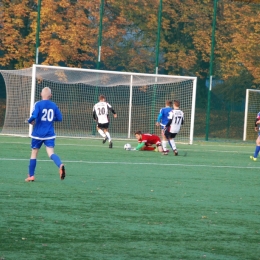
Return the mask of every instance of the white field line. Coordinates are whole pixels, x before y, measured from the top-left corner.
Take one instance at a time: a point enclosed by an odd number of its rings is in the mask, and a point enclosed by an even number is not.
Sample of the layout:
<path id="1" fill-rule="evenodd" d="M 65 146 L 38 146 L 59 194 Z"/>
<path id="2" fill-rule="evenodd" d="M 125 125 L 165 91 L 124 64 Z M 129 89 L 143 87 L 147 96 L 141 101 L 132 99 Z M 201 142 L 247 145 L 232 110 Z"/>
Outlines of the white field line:
<path id="1" fill-rule="evenodd" d="M 77 161 L 63 160 L 64 163 L 75 163 L 80 164 L 78 163 L 89 164 L 111 164 L 130 165 L 146 165 L 165 166 L 170 166 L 189 167 L 200 167 L 217 168 L 221 168 L 240 169 L 258 169 L 259 171 L 259 167 L 243 166 L 238 166 L 220 165 L 216 165 L 192 164 L 179 164 L 171 163 L 173 164 L 165 163 L 145 163 L 121 162 L 113 162 L 95 161 L 97 162 L 91 161 Z M 11 158 L 13 159 L 7 158 L 0 158 L 0 161 L 27 161 L 30 159 L 19 159 Z M 38 160 L 36 161 L 45 162 L 54 162 L 51 160 Z"/>
<path id="2" fill-rule="evenodd" d="M 104 145 L 99 145 L 81 144 L 56 144 L 56 146 L 69 146 L 86 147 L 104 147 Z M 243 153 L 237 150 L 226 150 L 228 151 L 220 150 L 207 150 L 207 152 L 211 152 L 216 153 L 214 152 L 223 153 L 236 153 L 238 154 Z M 0 144 L 17 144 L 28 145 L 30 148 L 30 143 L 18 142 L 0 142 Z M 196 149 L 187 149 L 186 147 L 183 149 L 180 150 L 186 151 L 190 151 L 195 152 L 200 151 L 197 145 Z M 243 146 L 226 146 L 222 145 L 225 147 L 231 147 L 235 148 L 239 147 L 246 148 L 251 148 L 251 147 Z M 112 146 L 115 148 L 122 148 L 123 150 L 123 145 L 121 146 Z M 252 154 L 254 151 L 254 146 L 252 146 L 252 147 L 252 151 L 250 153 L 248 152 L 246 153 L 250 154 Z M 210 145 L 204 145 L 206 146 L 201 145 L 201 146 L 205 147 L 212 146 Z M 244 153 L 246 152 L 242 152 Z"/>
<path id="3" fill-rule="evenodd" d="M 195 143 L 191 145 L 191 146 L 195 146 L 212 147 L 210 146 L 217 147 L 231 147 L 242 148 L 253 147 L 254 150 L 255 145 L 254 143 L 250 144 L 251 143 L 245 143 L 245 145 L 243 145 L 221 144 L 215 143 L 211 144 L 204 142 L 206 143 Z M 27 137 L 29 141 L 28 143 L 22 142 L 1 142 L 0 140 L 0 144 L 30 144 L 30 142 L 31 138 Z M 64 146 L 68 145 L 75 146 L 100 146 L 98 145 L 91 145 L 73 144 L 59 144 L 59 146 L 65 145 Z M 137 140 L 132 139 L 130 140 L 117 140 L 117 141 L 121 142 L 125 141 L 126 142 L 134 142 Z M 190 146 L 189 144 L 179 142 L 175 142 L 178 144 L 184 145 L 186 146 Z M 98 140 L 102 141 L 103 139 L 98 138 L 100 139 L 95 139 L 93 140 Z M 113 139 L 115 140 L 117 139 Z"/>

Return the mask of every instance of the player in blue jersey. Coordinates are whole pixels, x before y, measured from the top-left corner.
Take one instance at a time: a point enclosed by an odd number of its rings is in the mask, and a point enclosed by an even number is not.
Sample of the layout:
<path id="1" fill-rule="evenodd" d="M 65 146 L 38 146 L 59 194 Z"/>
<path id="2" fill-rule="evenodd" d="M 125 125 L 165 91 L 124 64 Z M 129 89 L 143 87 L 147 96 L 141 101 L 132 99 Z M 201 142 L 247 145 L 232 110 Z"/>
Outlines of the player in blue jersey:
<path id="1" fill-rule="evenodd" d="M 250 157 L 253 161 L 257 161 L 257 159 L 260 149 L 260 125 L 259 127 L 260 121 L 260 111 L 257 115 L 257 116 L 255 120 L 255 131 L 258 132 L 258 136 L 256 140 L 256 146 L 255 151 L 253 156 L 250 156 Z"/>
<path id="2" fill-rule="evenodd" d="M 25 179 L 26 182 L 35 181 L 35 171 L 37 160 L 38 151 L 44 143 L 48 156 L 52 159 L 59 169 L 60 177 L 62 181 L 65 177 L 65 168 L 58 155 L 54 154 L 55 139 L 56 137 L 53 124 L 56 121 L 62 121 L 62 115 L 59 109 L 55 103 L 50 101 L 51 95 L 51 89 L 47 87 L 42 89 L 41 94 L 42 100 L 35 103 L 33 111 L 31 116 L 28 120 L 28 123 L 34 125 L 34 127 L 31 136 L 31 146 L 32 150 L 29 165 L 29 169 L 28 178 Z"/>
<path id="3" fill-rule="evenodd" d="M 166 100 L 164 108 L 161 108 L 160 112 L 157 119 L 156 126 L 161 126 L 162 145 L 164 151 L 167 151 L 167 145 L 168 141 L 166 137 L 165 138 L 164 130 L 165 126 L 168 122 L 169 121 L 168 117 L 170 112 L 171 112 L 173 108 L 172 107 L 172 101 L 168 100 Z"/>

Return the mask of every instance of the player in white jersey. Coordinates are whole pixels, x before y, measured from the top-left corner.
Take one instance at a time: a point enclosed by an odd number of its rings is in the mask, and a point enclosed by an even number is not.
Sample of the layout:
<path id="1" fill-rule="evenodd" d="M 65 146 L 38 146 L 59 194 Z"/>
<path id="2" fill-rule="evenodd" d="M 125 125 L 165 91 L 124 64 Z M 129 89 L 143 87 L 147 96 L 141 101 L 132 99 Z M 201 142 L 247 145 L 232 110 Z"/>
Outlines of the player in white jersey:
<path id="1" fill-rule="evenodd" d="M 180 130 L 184 122 L 184 112 L 179 109 L 180 103 L 178 100 L 174 100 L 173 105 L 174 110 L 171 111 L 168 118 L 169 120 L 165 128 L 165 135 L 176 157 L 178 155 L 178 151 L 176 147 L 176 145 L 174 139 Z"/>
<path id="2" fill-rule="evenodd" d="M 94 105 L 93 110 L 93 117 L 97 122 L 97 130 L 102 137 L 104 138 L 102 142 L 103 142 L 103 145 L 108 139 L 109 143 L 109 148 L 112 148 L 112 143 L 110 133 L 108 132 L 109 122 L 109 116 L 108 118 L 109 109 L 113 114 L 114 118 L 118 117 L 115 111 L 109 103 L 107 103 L 104 95 L 100 95 L 99 98 L 99 102 Z"/>

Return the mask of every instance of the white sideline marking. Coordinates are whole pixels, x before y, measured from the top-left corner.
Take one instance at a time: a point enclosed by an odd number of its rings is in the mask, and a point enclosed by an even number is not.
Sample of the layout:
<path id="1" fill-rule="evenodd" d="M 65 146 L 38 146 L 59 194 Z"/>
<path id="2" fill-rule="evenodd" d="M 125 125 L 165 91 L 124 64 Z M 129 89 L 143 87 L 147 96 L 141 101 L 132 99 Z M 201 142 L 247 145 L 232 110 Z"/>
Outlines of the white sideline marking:
<path id="1" fill-rule="evenodd" d="M 95 164 L 112 164 L 131 165 L 147 165 L 166 166 L 172 166 L 191 167 L 200 167 L 219 168 L 224 168 L 243 169 L 259 169 L 259 167 L 240 166 L 218 165 L 209 165 L 197 164 L 199 165 L 191 164 L 193 165 L 185 164 L 177 164 L 171 163 L 173 164 L 165 163 L 143 163 L 123 162 L 106 162 L 82 161 L 69 161 L 63 160 L 64 163 L 76 163 Z M 30 159 L 22 159 L 0 158 L 0 161 L 27 161 Z M 38 160 L 36 161 L 47 162 L 52 162 L 52 160 Z"/>

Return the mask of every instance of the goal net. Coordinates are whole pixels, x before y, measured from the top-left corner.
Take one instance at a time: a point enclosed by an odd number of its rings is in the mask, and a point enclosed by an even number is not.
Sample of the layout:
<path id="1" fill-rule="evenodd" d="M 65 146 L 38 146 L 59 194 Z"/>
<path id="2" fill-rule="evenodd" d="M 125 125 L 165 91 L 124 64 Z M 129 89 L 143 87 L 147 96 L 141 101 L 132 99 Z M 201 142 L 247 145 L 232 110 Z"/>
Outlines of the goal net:
<path id="1" fill-rule="evenodd" d="M 245 109 L 244 124 L 243 141 L 250 140 L 254 140 L 257 138 L 257 134 L 255 131 L 255 120 L 257 115 L 260 110 L 260 101 L 259 103 L 260 97 L 260 90 L 248 89 L 246 91 L 246 100 Z"/>
<path id="2" fill-rule="evenodd" d="M 93 119 L 92 114 L 94 104 L 98 102 L 98 97 L 102 94 L 106 97 L 106 101 L 112 105 L 118 116 L 117 118 L 110 117 L 109 131 L 114 139 L 130 139 L 134 138 L 134 132 L 140 130 L 144 133 L 153 133 L 161 136 L 160 132 L 160 128 L 155 126 L 157 117 L 161 108 L 165 106 L 165 100 L 171 100 L 178 99 L 181 105 L 180 108 L 184 111 L 185 122 L 180 132 L 176 137 L 176 141 L 192 144 L 193 139 L 195 108 L 196 84 L 196 77 L 173 76 L 97 70 L 83 69 L 53 66 L 33 65 L 32 68 L 8 71 L 0 70 L 5 81 L 7 97 L 5 119 L 2 134 L 29 136 L 32 129 L 25 123 L 25 119 L 30 117 L 35 102 L 41 99 L 40 94 L 43 87 L 50 87 L 52 91 L 52 99 L 59 107 L 63 115 L 63 121 L 55 124 L 56 135 L 66 137 L 76 137 L 80 138 L 87 137 L 100 137 L 96 130 L 96 123 Z"/>

